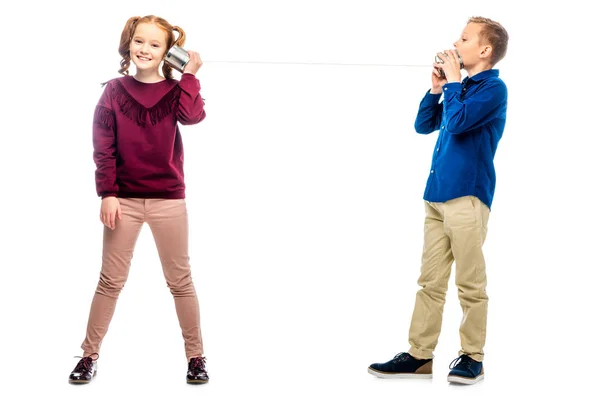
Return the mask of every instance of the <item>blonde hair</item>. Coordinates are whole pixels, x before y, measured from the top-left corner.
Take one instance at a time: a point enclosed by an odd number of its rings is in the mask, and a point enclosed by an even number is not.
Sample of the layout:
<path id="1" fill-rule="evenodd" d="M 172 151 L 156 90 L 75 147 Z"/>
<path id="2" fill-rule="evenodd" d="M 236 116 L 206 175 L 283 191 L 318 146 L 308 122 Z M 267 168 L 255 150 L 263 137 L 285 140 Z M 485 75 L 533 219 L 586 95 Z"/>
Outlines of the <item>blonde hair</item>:
<path id="1" fill-rule="evenodd" d="M 492 52 L 490 61 L 492 66 L 496 64 L 504 58 L 506 54 L 509 36 L 504 27 L 499 23 L 488 18 L 480 17 L 471 17 L 467 23 L 474 23 L 481 24 L 480 36 L 490 44 L 492 48 Z"/>
<path id="2" fill-rule="evenodd" d="M 131 61 L 131 57 L 129 48 L 133 35 L 138 24 L 143 23 L 150 23 L 156 25 L 166 33 L 166 45 L 168 50 L 175 45 L 182 47 L 185 43 L 186 35 L 182 28 L 170 24 L 163 18 L 152 15 L 141 17 L 137 16 L 129 18 L 122 32 L 118 52 L 123 57 L 120 63 L 121 67 L 118 72 L 123 75 L 129 75 L 129 68 Z M 166 79 L 172 79 L 172 67 L 163 62 L 162 72 Z M 174 31 L 178 33 L 177 39 L 175 39 Z"/>

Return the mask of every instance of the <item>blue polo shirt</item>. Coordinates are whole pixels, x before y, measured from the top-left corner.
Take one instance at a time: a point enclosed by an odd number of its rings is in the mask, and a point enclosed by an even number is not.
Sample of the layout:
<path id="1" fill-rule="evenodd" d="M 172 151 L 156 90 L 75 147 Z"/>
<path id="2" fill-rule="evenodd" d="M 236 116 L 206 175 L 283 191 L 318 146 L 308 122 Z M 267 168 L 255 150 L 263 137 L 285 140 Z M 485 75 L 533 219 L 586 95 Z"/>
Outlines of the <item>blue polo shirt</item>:
<path id="1" fill-rule="evenodd" d="M 439 130 L 439 134 L 433 154 L 431 165 L 423 199 L 432 202 L 444 202 L 458 197 L 470 195 L 476 196 L 491 209 L 495 189 L 496 177 L 493 159 L 505 126 L 507 105 L 507 89 L 497 69 L 489 69 L 466 78 L 461 82 L 446 83 L 443 87 L 444 100 L 440 103 L 441 94 L 432 94 L 428 91 L 420 104 L 415 124 L 416 133 L 427 134 Z"/>

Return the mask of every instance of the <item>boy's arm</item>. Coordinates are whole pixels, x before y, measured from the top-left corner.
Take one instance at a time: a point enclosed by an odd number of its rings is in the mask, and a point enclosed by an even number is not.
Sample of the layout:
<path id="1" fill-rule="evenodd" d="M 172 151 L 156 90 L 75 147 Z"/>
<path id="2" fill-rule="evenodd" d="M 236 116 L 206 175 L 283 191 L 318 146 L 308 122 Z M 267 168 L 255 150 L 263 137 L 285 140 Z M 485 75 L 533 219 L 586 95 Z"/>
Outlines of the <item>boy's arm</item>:
<path id="1" fill-rule="evenodd" d="M 178 108 L 176 113 L 177 119 L 182 125 L 188 125 L 197 124 L 205 118 L 206 114 L 204 108 L 204 101 L 200 94 L 200 85 L 199 81 L 193 73 L 183 73 L 180 80 L 179 85 L 181 91 Z"/>
<path id="2" fill-rule="evenodd" d="M 473 96 L 465 100 L 461 100 L 460 96 L 461 90 L 461 83 L 449 83 L 444 86 L 444 90 L 446 121 L 446 129 L 449 134 L 461 134 L 477 128 L 498 117 L 499 113 L 503 111 L 503 106 L 507 100 L 507 89 L 504 83 L 498 80 L 489 80 L 481 86 Z"/>
<path id="3" fill-rule="evenodd" d="M 443 109 L 443 103 L 439 103 L 442 94 L 432 94 L 429 89 L 420 103 L 414 126 L 417 133 L 422 134 L 429 134 L 439 129 L 441 124 Z"/>

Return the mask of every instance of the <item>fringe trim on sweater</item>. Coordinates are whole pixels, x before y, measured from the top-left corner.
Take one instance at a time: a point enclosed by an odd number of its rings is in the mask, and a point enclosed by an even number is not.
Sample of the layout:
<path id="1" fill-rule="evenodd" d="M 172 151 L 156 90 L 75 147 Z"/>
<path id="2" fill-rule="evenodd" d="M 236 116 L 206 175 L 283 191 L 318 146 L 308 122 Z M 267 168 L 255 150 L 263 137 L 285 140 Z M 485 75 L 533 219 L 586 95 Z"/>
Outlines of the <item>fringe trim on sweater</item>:
<path id="1" fill-rule="evenodd" d="M 172 114 L 177 107 L 181 90 L 179 86 L 175 86 L 166 94 L 153 106 L 148 108 L 139 103 L 134 97 L 130 95 L 121 83 L 117 81 L 112 90 L 112 96 L 122 112 L 130 119 L 134 121 L 139 126 L 144 126 L 149 115 L 151 124 L 155 125 L 168 116 Z"/>
<path id="2" fill-rule="evenodd" d="M 115 126 L 115 116 L 112 110 L 102 106 L 97 105 L 95 109 L 94 115 L 93 122 L 101 126 L 112 130 Z"/>

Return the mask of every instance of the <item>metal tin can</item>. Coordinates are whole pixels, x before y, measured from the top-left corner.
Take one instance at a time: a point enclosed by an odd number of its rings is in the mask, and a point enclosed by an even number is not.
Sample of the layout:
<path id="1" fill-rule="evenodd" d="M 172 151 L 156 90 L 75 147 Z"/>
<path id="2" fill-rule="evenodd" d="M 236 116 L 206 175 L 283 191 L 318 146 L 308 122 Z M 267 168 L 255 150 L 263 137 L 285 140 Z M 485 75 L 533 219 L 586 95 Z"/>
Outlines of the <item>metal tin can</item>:
<path id="1" fill-rule="evenodd" d="M 173 46 L 167 53 L 164 58 L 165 62 L 172 67 L 183 74 L 184 69 L 188 62 L 189 62 L 190 58 L 186 50 L 182 48 L 177 46 Z"/>
<path id="2" fill-rule="evenodd" d="M 460 55 L 457 50 L 457 54 L 460 65 L 460 68 L 463 69 L 464 67 L 463 61 Z M 438 64 L 442 64 L 445 62 L 436 54 L 435 58 L 435 62 Z M 443 70 L 442 69 L 438 69 L 442 78 L 445 78 L 445 74 Z M 446 54 L 448 53 L 443 53 Z"/>

